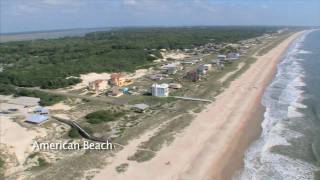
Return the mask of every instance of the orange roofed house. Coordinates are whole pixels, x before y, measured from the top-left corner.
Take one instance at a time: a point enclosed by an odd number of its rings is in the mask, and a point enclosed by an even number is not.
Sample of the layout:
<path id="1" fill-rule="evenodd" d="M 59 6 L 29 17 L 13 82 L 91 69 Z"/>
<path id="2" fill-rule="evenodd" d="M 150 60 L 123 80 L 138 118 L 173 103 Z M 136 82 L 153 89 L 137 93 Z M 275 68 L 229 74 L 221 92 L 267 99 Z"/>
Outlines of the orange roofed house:
<path id="1" fill-rule="evenodd" d="M 109 84 L 114 86 L 123 87 L 121 86 L 126 86 L 132 83 L 132 80 L 127 79 L 124 77 L 123 76 L 121 73 L 112 73 L 111 75 L 111 79 L 109 80 Z"/>

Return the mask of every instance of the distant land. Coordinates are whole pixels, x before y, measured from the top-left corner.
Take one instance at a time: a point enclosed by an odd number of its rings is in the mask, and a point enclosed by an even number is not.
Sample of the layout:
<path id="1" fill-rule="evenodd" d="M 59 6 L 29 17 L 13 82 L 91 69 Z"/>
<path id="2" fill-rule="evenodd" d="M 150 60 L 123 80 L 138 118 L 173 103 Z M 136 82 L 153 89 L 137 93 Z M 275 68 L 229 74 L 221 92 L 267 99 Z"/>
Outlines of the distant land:
<path id="1" fill-rule="evenodd" d="M 15 41 L 33 40 L 38 39 L 52 39 L 66 37 L 83 36 L 88 33 L 92 32 L 103 31 L 108 31 L 112 29 L 114 29 L 110 27 L 105 27 L 101 28 L 85 28 L 65 29 L 50 30 L 42 31 L 23 32 L 11 33 L 0 33 L 0 43 Z"/>
<path id="2" fill-rule="evenodd" d="M 87 34 L 87 33 L 103 31 L 107 31 L 119 29 L 124 29 L 157 28 L 192 28 L 196 27 L 198 28 L 219 27 L 225 27 L 227 26 L 221 26 L 218 25 L 214 26 L 132 26 L 106 27 L 84 28 L 61 29 L 50 30 L 46 30 L 19 32 L 1 33 L 0 31 L 0 43 L 10 42 L 17 41 L 23 41 L 41 39 L 54 39 L 66 37 L 81 37 Z M 287 26 L 249 26 L 232 25 L 227 27 L 279 27 L 278 28 L 282 27 L 283 28 Z"/>

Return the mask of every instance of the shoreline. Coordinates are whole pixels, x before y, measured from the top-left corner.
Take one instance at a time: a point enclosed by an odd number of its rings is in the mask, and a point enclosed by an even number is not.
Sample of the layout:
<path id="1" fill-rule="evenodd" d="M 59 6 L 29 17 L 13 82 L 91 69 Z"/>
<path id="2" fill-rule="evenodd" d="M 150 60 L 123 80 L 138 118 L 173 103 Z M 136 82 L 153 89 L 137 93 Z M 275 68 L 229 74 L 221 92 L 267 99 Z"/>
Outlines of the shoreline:
<path id="1" fill-rule="evenodd" d="M 245 153 L 252 143 L 259 139 L 260 136 L 262 132 L 262 129 L 261 124 L 264 118 L 264 114 L 266 109 L 262 104 L 259 104 L 253 112 L 247 122 L 247 126 L 242 127 L 242 132 L 239 136 L 242 141 L 239 141 L 235 142 L 235 149 L 232 149 L 231 152 L 232 156 L 225 158 L 226 163 L 224 167 L 222 168 L 221 173 L 221 179 L 226 180 L 231 180 L 244 166 L 244 158 Z M 244 132 L 248 132 L 249 133 L 244 133 Z"/>
<path id="2" fill-rule="evenodd" d="M 185 179 L 189 180 L 198 179 L 224 179 L 232 178 L 233 174 L 240 168 L 243 161 L 243 155 L 249 145 L 259 136 L 261 129 L 261 121 L 259 122 L 256 117 L 263 114 L 261 99 L 265 89 L 270 82 L 276 71 L 277 64 L 290 43 L 302 32 L 299 32 L 292 35 L 264 55 L 259 57 L 247 70 L 231 83 L 227 89 L 216 97 L 216 101 L 206 106 L 206 109 L 199 113 L 189 126 L 180 134 L 170 146 L 163 147 L 154 158 L 146 162 L 140 163 L 132 163 L 126 172 L 119 174 L 114 172 L 107 166 L 96 175 L 93 179 L 103 179 L 107 177 L 114 179 L 157 179 L 161 180 L 166 179 Z"/>
<path id="3" fill-rule="evenodd" d="M 285 52 L 291 43 L 304 32 L 298 32 L 292 35 L 286 39 L 278 45 L 270 50 L 267 54 L 268 54 L 286 41 L 290 40 L 279 54 L 275 57 L 273 62 L 271 62 L 273 67 L 269 74 L 264 81 L 262 85 L 262 92 L 258 96 L 255 105 L 251 108 L 254 108 L 247 119 L 246 122 L 239 127 L 239 133 L 235 133 L 234 140 L 233 138 L 235 144 L 234 149 L 228 150 L 223 158 L 226 162 L 219 172 L 212 173 L 210 179 L 215 180 L 219 179 L 224 180 L 231 180 L 240 172 L 243 167 L 244 163 L 244 159 L 245 153 L 252 143 L 260 137 L 262 130 L 261 124 L 264 118 L 265 108 L 261 103 L 262 97 L 265 91 L 265 90 L 272 81 L 275 75 L 277 70 L 277 66 L 280 62 Z M 259 58 L 268 57 L 267 55 L 257 56 L 259 62 Z M 246 130 L 248 130 L 251 129 L 250 133 L 246 133 Z M 227 160 L 225 159 L 227 155 Z"/>
<path id="4" fill-rule="evenodd" d="M 282 52 L 278 54 L 274 61 L 272 63 L 273 67 L 269 74 L 264 81 L 262 89 L 263 89 L 262 93 L 258 96 L 255 104 L 252 111 L 246 121 L 244 125 L 239 127 L 239 132 L 233 139 L 235 144 L 234 148 L 228 151 L 223 158 L 226 162 L 219 172 L 212 173 L 212 175 L 209 179 L 215 180 L 219 179 L 224 180 L 229 180 L 233 179 L 236 174 L 243 168 L 244 163 L 244 159 L 245 153 L 252 143 L 260 137 L 262 130 L 261 124 L 264 118 L 264 114 L 266 109 L 261 103 L 262 97 L 265 91 L 265 90 L 272 81 L 275 75 L 277 70 L 277 66 L 280 62 L 285 52 L 289 46 L 298 36 L 304 32 L 299 32 L 292 35 L 288 38 L 275 47 L 270 50 L 267 54 L 271 51 L 275 49 L 286 41 L 290 40 L 286 45 Z M 257 61 L 265 56 L 267 55 L 263 55 L 258 57 Z M 248 130 L 251 129 L 250 133 L 246 133 L 246 130 Z"/>
<path id="5" fill-rule="evenodd" d="M 266 80 L 266 82 L 263 86 L 263 91 L 259 98 L 259 102 L 255 105 L 254 109 L 251 113 L 247 120 L 247 126 L 240 128 L 244 128 L 239 135 L 238 141 L 235 142 L 238 149 L 235 149 L 231 152 L 233 155 L 227 159 L 225 165 L 222 169 L 220 175 L 221 175 L 220 179 L 227 180 L 231 180 L 241 171 L 244 166 L 245 153 L 252 143 L 253 143 L 260 138 L 262 131 L 261 123 L 263 122 L 264 118 L 264 114 L 266 110 L 266 107 L 262 105 L 262 97 L 266 89 L 273 79 L 276 74 L 277 66 L 280 62 L 284 54 L 288 47 L 296 38 L 294 38 L 287 46 L 279 56 L 276 63 L 272 73 Z M 216 180 L 215 174 L 211 178 Z M 269 50 L 275 49 L 277 46 Z M 247 130 L 250 132 L 246 134 Z M 258 58 L 262 56 L 256 57 Z"/>

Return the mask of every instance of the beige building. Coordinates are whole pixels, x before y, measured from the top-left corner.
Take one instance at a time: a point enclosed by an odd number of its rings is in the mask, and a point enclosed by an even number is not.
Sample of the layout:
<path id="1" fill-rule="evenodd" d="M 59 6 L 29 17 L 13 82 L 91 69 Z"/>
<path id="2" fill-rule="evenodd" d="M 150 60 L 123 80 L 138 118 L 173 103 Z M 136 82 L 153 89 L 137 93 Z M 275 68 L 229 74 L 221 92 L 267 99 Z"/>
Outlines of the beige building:
<path id="1" fill-rule="evenodd" d="M 124 77 L 123 76 L 121 73 L 114 73 L 112 74 L 111 75 L 111 79 L 109 80 L 109 84 L 111 85 L 120 87 L 129 85 L 133 83 L 133 81 L 129 79 L 127 79 Z"/>
<path id="2" fill-rule="evenodd" d="M 90 82 L 88 86 L 89 91 L 94 91 L 92 92 L 98 93 L 107 89 L 108 88 L 108 84 L 106 80 L 96 80 L 91 82 Z"/>

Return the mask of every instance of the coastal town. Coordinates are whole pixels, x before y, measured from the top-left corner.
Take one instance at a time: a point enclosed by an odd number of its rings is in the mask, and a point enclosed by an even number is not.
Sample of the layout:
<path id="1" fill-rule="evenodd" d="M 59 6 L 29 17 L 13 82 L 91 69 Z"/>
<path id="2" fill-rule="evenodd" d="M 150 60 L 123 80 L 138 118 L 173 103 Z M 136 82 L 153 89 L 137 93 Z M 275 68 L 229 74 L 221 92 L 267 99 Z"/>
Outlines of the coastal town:
<path id="1" fill-rule="evenodd" d="M 279 1 L 235 0 L 0 0 L 0 180 L 242 180 L 320 180 L 320 0 L 283 0 Z"/>
<path id="2" fill-rule="evenodd" d="M 143 162 L 152 159 L 161 148 L 172 142 L 176 134 L 180 132 L 190 124 L 195 115 L 203 109 L 207 103 L 212 103 L 219 94 L 236 78 L 255 61 L 255 56 L 260 56 L 289 36 L 291 32 L 287 30 L 282 30 L 277 32 L 231 44 L 227 43 L 217 44 L 209 43 L 190 49 L 160 49 L 163 58 L 154 60 L 152 64 L 146 69 L 139 69 L 132 73 L 125 72 L 97 73 L 84 74 L 79 77 L 83 80 L 79 83 L 65 88 L 54 89 L 24 88 L 65 97 L 62 101 L 50 106 L 41 105 L 41 98 L 27 97 L 1 96 L 1 120 L 7 122 L 1 123 L 3 142 L 2 148 L 5 155 L 7 164 L 7 174 L 13 178 L 20 176 L 31 177 L 56 176 L 54 172 L 46 171 L 46 167 L 58 168 L 57 164 L 64 162 L 63 168 L 71 168 L 75 162 L 66 160 L 70 158 L 76 160 L 80 155 L 87 154 L 81 163 L 86 163 L 90 161 L 97 161 L 95 165 L 80 170 L 87 173 L 86 177 L 92 177 L 97 173 L 95 169 L 102 165 L 104 161 L 98 161 L 101 157 L 106 158 L 112 154 L 116 155 L 131 140 L 138 137 L 152 129 L 157 132 L 149 140 L 138 138 L 140 143 L 136 145 L 137 150 L 132 152 L 123 163 L 118 164 L 112 169 L 119 174 L 126 170 L 131 162 Z M 114 143 L 115 150 L 105 152 L 90 152 L 86 149 L 81 149 L 75 152 L 66 151 L 49 151 L 33 150 L 31 144 L 35 141 L 42 141 L 55 143 L 64 142 L 80 143 L 85 140 L 102 142 L 107 141 Z M 18 133 L 12 134 L 13 131 Z"/>

